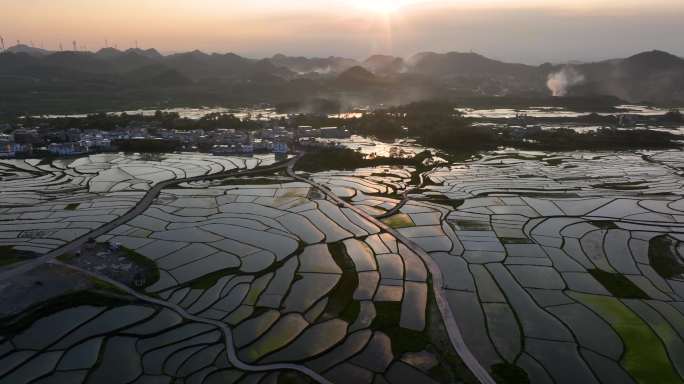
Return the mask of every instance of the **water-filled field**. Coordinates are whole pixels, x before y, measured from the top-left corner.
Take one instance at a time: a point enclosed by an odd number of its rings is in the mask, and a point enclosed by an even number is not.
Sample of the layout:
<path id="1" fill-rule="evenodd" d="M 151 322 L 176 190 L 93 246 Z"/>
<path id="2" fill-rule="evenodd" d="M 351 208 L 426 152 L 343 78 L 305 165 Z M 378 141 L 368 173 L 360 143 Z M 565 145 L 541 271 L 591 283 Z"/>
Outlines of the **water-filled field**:
<path id="1" fill-rule="evenodd" d="M 84 301 L 47 312 L 36 312 L 0 335 L 0 379 L 9 383 L 38 382 L 264 382 L 307 379 L 340 383 L 475 382 L 465 367 L 474 369 L 460 347 L 454 329 L 477 363 L 497 379 L 537 383 L 681 382 L 684 375 L 684 208 L 681 152 L 525 152 L 510 150 L 484 153 L 468 161 L 443 163 L 417 176 L 415 167 L 378 167 L 291 176 L 282 171 L 213 180 L 192 180 L 165 187 L 144 212 L 96 239 L 101 243 L 114 243 L 153 263 L 159 273 L 130 299 L 123 291 L 100 302 Z M 8 224 L 2 243 L 44 252 L 72 238 L 65 234 L 57 244 L 54 235 L 73 228 L 60 226 L 74 211 L 105 210 L 94 217 L 114 217 L 163 180 L 257 166 L 253 159 L 168 156 L 162 163 L 134 158 L 84 158 L 71 162 L 3 162 L 3 196 Z M 45 227 L 42 237 L 24 242 L 22 225 Z M 91 199 L 86 206 L 70 189 L 81 188 Z M 79 271 L 96 279 L 98 272 Z M 48 207 L 31 211 L 28 206 Z"/>

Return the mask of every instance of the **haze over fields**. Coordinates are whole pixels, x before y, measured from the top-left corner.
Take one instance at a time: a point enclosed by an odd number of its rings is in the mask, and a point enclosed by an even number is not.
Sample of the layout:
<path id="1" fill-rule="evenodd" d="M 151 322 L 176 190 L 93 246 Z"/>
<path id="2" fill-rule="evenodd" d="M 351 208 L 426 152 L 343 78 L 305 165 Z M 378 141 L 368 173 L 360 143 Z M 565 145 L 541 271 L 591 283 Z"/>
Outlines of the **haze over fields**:
<path id="1" fill-rule="evenodd" d="M 684 15 L 683 0 L 0 0 L 0 384 L 549 384 L 684 384 Z"/>
<path id="2" fill-rule="evenodd" d="M 523 104 L 551 105 L 550 96 L 591 98 L 581 104 L 592 107 L 625 103 L 647 103 L 670 107 L 684 104 L 684 47 L 680 42 L 684 32 L 684 2 L 672 0 L 640 1 L 485 0 L 431 1 L 422 0 L 340 1 L 289 1 L 258 0 L 250 2 L 205 0 L 195 1 L 55 1 L 33 0 L 18 2 L 3 1 L 0 29 L 4 54 L 0 54 L 0 112 L 10 116 L 22 113 L 78 113 L 133 108 L 295 103 L 306 104 L 319 99 L 330 100 L 346 109 L 366 105 L 394 105 L 431 99 L 460 100 L 482 97 L 528 99 Z"/>
<path id="3" fill-rule="evenodd" d="M 628 56 L 640 51 L 655 49 L 668 51 L 680 56 L 684 54 L 681 38 L 684 34 L 684 3 L 678 0 L 627 1 L 605 0 L 594 1 L 542 0 L 455 0 L 449 1 L 403 0 L 360 1 L 356 0 L 329 1 L 301 0 L 284 2 L 275 0 L 237 1 L 200 0 L 190 2 L 178 0 L 105 0 L 94 2 L 75 0 L 33 0 L 21 1 L 1 0 L 0 32 L 13 46 L 18 41 L 57 50 L 61 41 L 65 49 L 71 49 L 74 40 L 81 46 L 96 50 L 108 45 L 129 48 L 135 46 L 154 47 L 165 53 L 188 51 L 196 49 L 209 52 L 232 52 L 255 58 L 268 57 L 277 52 L 300 56 L 342 56 L 360 59 L 377 53 L 406 56 L 425 51 L 474 51 L 500 60 L 536 64 L 574 60 L 591 61 Z"/>

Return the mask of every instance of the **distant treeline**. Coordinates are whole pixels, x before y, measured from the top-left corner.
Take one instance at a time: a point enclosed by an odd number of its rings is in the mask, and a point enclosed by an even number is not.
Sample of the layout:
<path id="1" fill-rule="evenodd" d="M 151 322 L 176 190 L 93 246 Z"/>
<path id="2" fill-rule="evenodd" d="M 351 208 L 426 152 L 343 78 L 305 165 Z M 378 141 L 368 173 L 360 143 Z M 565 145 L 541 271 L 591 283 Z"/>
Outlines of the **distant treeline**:
<path id="1" fill-rule="evenodd" d="M 210 113 L 199 119 L 181 118 L 178 113 L 157 111 L 154 115 L 146 116 L 139 114 L 107 114 L 103 113 L 87 115 L 86 117 L 61 117 L 55 118 L 27 117 L 14 121 L 30 127 L 43 125 L 55 130 L 63 130 L 71 128 L 76 128 L 85 130 L 92 129 L 107 131 L 131 127 L 148 125 L 154 127 L 169 129 L 188 130 L 203 129 L 209 131 L 220 128 L 244 130 L 256 130 L 262 126 L 257 120 L 241 119 L 232 114 L 226 113 Z"/>
<path id="2" fill-rule="evenodd" d="M 181 148 L 181 143 L 177 140 L 165 140 L 143 139 L 136 139 L 134 140 L 115 140 L 113 143 L 114 147 L 124 152 L 151 153 L 166 153 L 173 152 Z"/>
<path id="3" fill-rule="evenodd" d="M 397 166 L 408 166 L 419 167 L 425 159 L 432 157 L 431 151 L 424 151 L 413 157 L 379 157 L 367 158 L 359 152 L 345 148 L 325 148 L 315 151 L 310 151 L 297 162 L 296 169 L 307 172 L 317 172 L 329 170 L 351 170 L 366 167 L 371 167 L 384 165 Z"/>
<path id="4" fill-rule="evenodd" d="M 624 129 L 606 128 L 590 133 L 579 133 L 569 129 L 542 130 L 538 129 L 524 130 L 493 126 L 473 126 L 474 119 L 463 117 L 451 102 L 434 101 L 413 103 L 402 106 L 373 111 L 351 119 L 333 118 L 321 113 L 300 114 L 265 123 L 261 121 L 239 118 L 231 114 L 214 113 L 197 120 L 182 118 L 176 113 L 157 112 L 154 116 L 130 115 L 124 114 L 118 115 L 96 114 L 84 118 L 28 119 L 24 121 L 29 126 L 46 125 L 53 129 L 76 128 L 110 130 L 132 126 L 146 126 L 180 130 L 203 129 L 209 131 L 219 128 L 229 128 L 252 131 L 267 126 L 279 125 L 292 129 L 304 125 L 316 127 L 331 126 L 343 127 L 354 133 L 387 141 L 408 137 L 417 139 L 424 145 L 449 151 L 474 150 L 485 150 L 503 146 L 510 146 L 545 149 L 602 149 L 664 147 L 677 146 L 678 137 L 668 132 L 640 129 Z M 615 117 L 591 114 L 575 118 L 576 123 L 615 127 Z M 684 122 L 681 113 L 673 111 L 660 117 L 661 121 L 671 123 Z M 126 147 L 139 144 L 120 143 Z"/>
<path id="5" fill-rule="evenodd" d="M 400 138 L 411 137 L 418 139 L 424 145 L 449 151 L 478 150 L 487 150 L 502 146 L 512 146 L 545 149 L 606 149 L 655 147 L 659 148 L 677 146 L 678 137 L 668 132 L 640 129 L 601 129 L 596 132 L 580 133 L 570 129 L 538 130 L 530 129 L 522 133 L 504 127 L 472 126 L 473 119 L 465 118 L 455 110 L 454 104 L 447 102 L 418 102 L 399 107 L 395 107 L 367 114 L 360 118 L 344 120 L 323 118 L 309 115 L 296 117 L 295 121 L 299 124 L 318 125 L 344 125 L 353 132 L 362 135 L 375 137 L 379 139 L 389 141 Z M 681 113 L 671 112 L 662 117 L 663 121 L 674 122 L 683 121 Z M 588 115 L 577 119 L 578 123 L 592 118 L 603 119 L 600 115 Z M 604 123 L 609 124 L 616 122 L 611 120 Z"/>

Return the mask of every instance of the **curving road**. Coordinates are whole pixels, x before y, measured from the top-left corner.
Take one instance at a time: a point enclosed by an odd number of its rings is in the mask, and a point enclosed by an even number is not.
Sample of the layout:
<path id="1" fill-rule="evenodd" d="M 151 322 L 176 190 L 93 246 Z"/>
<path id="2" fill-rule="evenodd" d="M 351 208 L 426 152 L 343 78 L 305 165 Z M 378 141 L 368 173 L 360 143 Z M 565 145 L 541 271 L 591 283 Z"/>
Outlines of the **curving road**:
<path id="1" fill-rule="evenodd" d="M 172 180 L 160 183 L 151 188 L 139 202 L 130 211 L 113 221 L 98 228 L 79 238 L 36 259 L 0 273 L 0 281 L 28 271 L 42 264 L 48 263 L 60 265 L 106 282 L 144 302 L 164 307 L 172 310 L 188 320 L 211 325 L 221 329 L 224 334 L 228 360 L 234 367 L 249 372 L 264 372 L 278 370 L 291 370 L 299 372 L 322 384 L 330 384 L 328 380 L 309 368 L 295 364 L 250 365 L 240 360 L 234 347 L 232 332 L 225 323 L 198 317 L 190 314 L 178 305 L 145 295 L 127 286 L 107 277 L 72 265 L 62 263 L 55 258 L 65 253 L 77 250 L 89 239 L 99 237 L 124 224 L 141 214 L 148 209 L 163 189 L 186 182 L 202 181 L 235 176 L 242 176 L 285 168 L 289 176 L 297 180 L 304 182 L 321 191 L 338 204 L 352 210 L 381 229 L 391 234 L 418 255 L 429 268 L 432 279 L 435 298 L 451 342 L 456 351 L 469 369 L 482 384 L 496 384 L 489 373 L 478 361 L 466 345 L 444 293 L 442 276 L 439 268 L 429 255 L 414 243 L 397 231 L 360 209 L 342 200 L 326 187 L 308 179 L 297 175 L 294 171 L 295 164 L 305 153 L 301 153 L 286 162 L 267 167 L 235 172 L 228 171 L 210 175 L 205 175 L 189 178 Z M 408 200 L 408 191 L 406 191 L 402 200 L 392 211 L 397 212 Z"/>
<path id="2" fill-rule="evenodd" d="M 331 190 L 324 186 L 308 179 L 297 175 L 294 170 L 294 163 L 288 165 L 287 169 L 288 175 L 300 181 L 304 182 L 321 191 L 338 205 L 343 206 L 350 209 L 383 230 L 391 234 L 418 255 L 429 268 L 433 284 L 433 289 L 437 304 L 448 333 L 451 342 L 454 348 L 465 364 L 477 379 L 483 384 L 497 384 L 489 373 L 474 356 L 464 341 L 462 334 L 449 305 L 443 289 L 444 285 L 441 272 L 438 266 L 427 253 L 410 240 L 394 229 L 388 226 L 376 218 L 355 206 L 346 202 L 334 194 Z M 402 201 L 405 204 L 407 200 L 407 194 Z M 399 210 L 399 205 L 395 208 L 395 212 Z"/>
<path id="3" fill-rule="evenodd" d="M 162 190 L 183 183 L 189 182 L 204 181 L 228 177 L 241 176 L 246 176 L 252 174 L 278 170 L 294 164 L 301 156 L 301 155 L 284 162 L 261 168 L 256 168 L 249 170 L 236 171 L 232 170 L 207 175 L 203 175 L 187 178 L 170 180 L 159 183 L 148 190 L 145 195 L 136 205 L 123 215 L 112 221 L 74 240 L 39 257 L 15 266 L 9 269 L 0 272 L 0 281 L 1 281 L 26 272 L 42 264 L 49 262 L 66 253 L 77 251 L 90 239 L 99 237 L 106 234 L 120 226 L 127 223 L 147 210 L 159 195 Z"/>
<path id="4" fill-rule="evenodd" d="M 178 314 L 185 319 L 191 321 L 211 325 L 218 328 L 223 332 L 226 346 L 226 351 L 228 359 L 231 365 L 236 368 L 248 372 L 264 372 L 290 370 L 299 372 L 322 384 L 333 384 L 316 372 L 304 366 L 289 363 L 260 365 L 253 365 L 245 363 L 238 358 L 233 341 L 232 330 L 223 322 L 202 318 L 188 313 L 185 309 L 173 303 L 168 302 L 145 295 L 117 281 L 102 275 L 68 264 L 63 263 L 57 260 L 53 260 L 49 263 L 63 266 L 95 278 L 106 282 L 134 297 L 141 301 L 170 309 Z"/>
<path id="5" fill-rule="evenodd" d="M 377 219 L 380 220 L 393 216 L 398 213 L 403 206 L 407 203 L 409 199 L 409 195 L 415 191 L 419 190 L 423 186 L 425 182 L 423 173 L 419 174 L 420 182 L 418 186 L 414 188 L 403 191 L 402 198 L 393 208 L 382 214 L 373 216 Z"/>
<path id="6" fill-rule="evenodd" d="M 106 276 L 72 265 L 60 262 L 57 257 L 68 252 L 78 250 L 88 239 L 99 237 L 124 224 L 141 214 L 151 205 L 163 189 L 186 182 L 203 181 L 228 177 L 241 176 L 278 170 L 287 167 L 292 167 L 301 156 L 301 154 L 285 162 L 266 167 L 235 172 L 229 171 L 208 175 L 204 175 L 188 178 L 171 180 L 159 183 L 149 190 L 141 200 L 128 212 L 115 220 L 100 227 L 77 239 L 38 258 L 20 265 L 10 270 L 0 273 L 0 281 L 28 271 L 42 264 L 53 264 L 65 267 L 108 283 L 143 302 L 167 308 L 177 313 L 186 320 L 215 326 L 223 332 L 226 346 L 226 354 L 231 365 L 238 369 L 248 372 L 264 372 L 290 370 L 299 372 L 322 384 L 332 384 L 328 380 L 316 372 L 304 366 L 289 363 L 261 365 L 250 365 L 240 360 L 234 347 L 232 331 L 225 323 L 192 315 L 178 305 L 148 296 Z"/>

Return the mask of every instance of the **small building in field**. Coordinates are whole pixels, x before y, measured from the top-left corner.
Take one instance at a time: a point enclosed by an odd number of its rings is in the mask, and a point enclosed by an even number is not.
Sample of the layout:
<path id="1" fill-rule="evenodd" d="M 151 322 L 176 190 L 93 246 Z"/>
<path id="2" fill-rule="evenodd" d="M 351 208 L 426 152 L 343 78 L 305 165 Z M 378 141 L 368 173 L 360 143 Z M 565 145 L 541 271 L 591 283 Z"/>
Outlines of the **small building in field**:
<path id="1" fill-rule="evenodd" d="M 335 138 L 339 139 L 346 138 L 350 137 L 351 135 L 349 131 L 343 128 L 337 127 L 323 127 L 319 129 L 320 133 L 320 137 L 325 138 Z"/>

